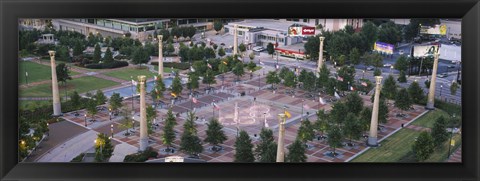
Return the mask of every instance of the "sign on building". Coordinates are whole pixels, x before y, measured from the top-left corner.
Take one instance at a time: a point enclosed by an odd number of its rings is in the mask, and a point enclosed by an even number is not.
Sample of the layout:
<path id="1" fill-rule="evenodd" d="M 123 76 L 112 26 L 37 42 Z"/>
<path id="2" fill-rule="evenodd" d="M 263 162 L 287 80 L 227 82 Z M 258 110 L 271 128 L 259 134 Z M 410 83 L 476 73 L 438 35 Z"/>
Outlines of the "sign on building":
<path id="1" fill-rule="evenodd" d="M 413 55 L 412 56 L 417 58 L 420 57 L 430 56 L 434 54 L 435 52 L 439 52 L 439 46 L 437 45 L 425 45 L 423 46 L 414 46 L 412 52 Z"/>
<path id="2" fill-rule="evenodd" d="M 394 45 L 386 43 L 380 42 L 375 42 L 374 46 L 374 50 L 378 52 L 389 54 L 393 54 L 394 46 Z"/>
<path id="3" fill-rule="evenodd" d="M 300 36 L 315 35 L 315 29 L 314 27 L 302 26 L 298 26 L 292 25 L 294 26 L 290 26 L 288 32 L 290 36 Z"/>
<path id="4" fill-rule="evenodd" d="M 437 35 L 446 35 L 447 29 L 446 25 L 436 25 L 432 27 L 428 26 L 421 26 L 420 30 L 420 34 Z"/>
<path id="5" fill-rule="evenodd" d="M 180 156 L 170 156 L 165 158 L 165 162 L 184 162 L 184 158 Z"/>

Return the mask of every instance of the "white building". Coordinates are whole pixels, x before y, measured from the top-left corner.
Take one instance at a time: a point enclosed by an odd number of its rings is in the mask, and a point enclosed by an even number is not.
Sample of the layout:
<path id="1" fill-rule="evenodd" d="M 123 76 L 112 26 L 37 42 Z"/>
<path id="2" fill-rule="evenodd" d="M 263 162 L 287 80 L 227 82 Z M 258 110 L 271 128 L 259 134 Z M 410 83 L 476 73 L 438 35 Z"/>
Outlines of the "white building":
<path id="1" fill-rule="evenodd" d="M 322 25 L 323 29 L 327 31 L 337 31 L 342 29 L 346 26 L 348 25 L 352 26 L 355 30 L 359 30 L 363 25 L 363 19 L 279 19 L 280 21 L 304 24 L 308 26 L 317 27 L 318 25 Z"/>
<path id="2" fill-rule="evenodd" d="M 449 39 L 453 38 L 456 39 L 461 39 L 461 19 L 442 19 L 440 20 L 441 24 L 445 24 L 447 27 L 447 33 L 446 37 Z"/>

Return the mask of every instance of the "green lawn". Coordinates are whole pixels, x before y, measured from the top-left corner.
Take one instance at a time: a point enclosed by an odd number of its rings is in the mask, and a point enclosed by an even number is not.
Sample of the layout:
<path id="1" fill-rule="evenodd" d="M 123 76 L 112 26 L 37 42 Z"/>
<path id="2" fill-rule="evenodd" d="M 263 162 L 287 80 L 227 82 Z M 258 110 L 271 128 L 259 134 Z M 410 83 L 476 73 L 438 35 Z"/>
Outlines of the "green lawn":
<path id="1" fill-rule="evenodd" d="M 396 162 L 402 158 L 410 152 L 415 139 L 420 133 L 413 130 L 407 129 L 404 128 L 393 135 L 386 139 L 381 142 L 381 146 L 370 149 L 354 159 L 350 162 Z"/>
<path id="2" fill-rule="evenodd" d="M 51 68 L 48 66 L 31 62 L 27 61 L 20 61 L 19 64 L 19 68 L 18 75 L 19 73 L 18 83 L 22 85 L 26 83 L 26 79 L 25 78 L 26 76 L 25 71 L 29 72 L 28 73 L 28 83 L 30 83 L 42 81 L 47 80 L 51 80 Z M 77 75 L 78 73 L 71 71 L 70 70 L 70 75 L 73 76 L 73 75 Z"/>
<path id="3" fill-rule="evenodd" d="M 171 73 L 172 71 L 172 69 L 175 71 L 177 71 L 177 69 L 171 68 L 169 67 L 164 67 L 164 73 Z M 156 71 L 158 71 L 158 65 L 154 65 L 155 72 Z"/>
<path id="4" fill-rule="evenodd" d="M 115 82 L 90 76 L 83 77 L 77 78 L 67 82 L 68 90 L 67 88 L 68 94 L 76 90 L 79 93 L 84 93 L 88 91 L 96 90 L 114 86 L 120 84 Z M 40 85 L 20 90 L 19 95 L 21 97 L 47 97 L 52 95 L 51 84 L 42 84 Z M 65 97 L 65 90 L 62 85 L 59 84 L 60 97 Z"/>
<path id="5" fill-rule="evenodd" d="M 133 76 L 134 80 L 137 80 L 137 76 L 142 75 L 148 76 L 146 77 L 149 78 L 154 78 L 152 77 L 159 74 L 151 72 L 149 70 L 145 68 L 141 69 L 133 68 L 126 68 L 117 71 L 113 71 L 105 73 L 103 74 L 105 75 L 117 78 L 124 80 L 131 80 L 131 76 Z"/>
<path id="6" fill-rule="evenodd" d="M 411 148 L 414 143 L 415 138 L 419 136 L 421 132 L 419 132 L 405 128 L 404 128 L 399 131 L 381 142 L 380 141 L 381 146 L 374 148 L 370 148 L 370 149 L 354 159 L 350 162 L 415 162 L 415 158 L 411 149 Z M 436 109 L 435 111 L 432 111 L 424 115 L 418 119 L 411 123 L 415 125 L 427 127 L 432 127 L 436 119 L 442 115 L 447 116 L 449 115 L 443 110 Z M 427 162 L 441 162 L 445 160 L 447 155 L 449 140 L 444 145 L 435 150 L 431 157 L 425 161 Z M 459 147 L 461 143 L 461 135 L 454 135 L 453 139 L 456 141 L 455 146 L 452 150 Z"/>
<path id="7" fill-rule="evenodd" d="M 439 109 L 435 109 L 435 110 L 429 112 L 422 116 L 422 119 L 417 119 L 416 121 L 412 122 L 412 125 L 420 126 L 428 128 L 433 128 L 433 126 L 436 120 L 441 116 L 442 116 L 448 120 L 448 119 L 450 116 L 444 111 Z"/>

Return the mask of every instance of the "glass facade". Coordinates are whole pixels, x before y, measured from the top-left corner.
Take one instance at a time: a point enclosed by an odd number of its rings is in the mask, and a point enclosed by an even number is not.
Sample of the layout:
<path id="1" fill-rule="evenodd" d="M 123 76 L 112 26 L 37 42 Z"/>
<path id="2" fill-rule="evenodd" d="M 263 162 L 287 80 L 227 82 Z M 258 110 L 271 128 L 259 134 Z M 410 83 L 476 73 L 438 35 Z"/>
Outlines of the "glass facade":
<path id="1" fill-rule="evenodd" d="M 136 32 L 149 31 L 157 29 L 160 29 L 164 27 L 163 23 L 160 21 L 152 21 L 152 23 L 137 25 L 121 21 L 117 21 L 109 19 L 70 19 L 73 21 L 91 24 L 108 28 L 117 29 L 115 30 L 129 31 Z"/>

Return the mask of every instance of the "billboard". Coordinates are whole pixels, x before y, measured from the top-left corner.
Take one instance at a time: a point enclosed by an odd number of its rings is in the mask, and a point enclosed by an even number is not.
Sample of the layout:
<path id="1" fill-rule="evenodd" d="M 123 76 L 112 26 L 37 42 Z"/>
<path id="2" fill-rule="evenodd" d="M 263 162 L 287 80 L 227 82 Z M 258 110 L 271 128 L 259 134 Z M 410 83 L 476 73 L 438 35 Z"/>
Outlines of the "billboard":
<path id="1" fill-rule="evenodd" d="M 425 45 L 423 46 L 414 46 L 412 47 L 412 51 L 413 57 L 424 57 L 433 54 L 435 52 L 439 52 L 439 46 L 437 45 Z"/>
<path id="2" fill-rule="evenodd" d="M 315 35 L 315 29 L 314 27 L 300 26 L 290 26 L 288 32 L 290 36 L 300 36 L 311 35 Z"/>
<path id="3" fill-rule="evenodd" d="M 394 46 L 394 45 L 386 43 L 380 42 L 375 42 L 374 46 L 374 50 L 378 52 L 380 52 L 388 54 L 393 54 Z"/>
<path id="4" fill-rule="evenodd" d="M 447 28 L 446 25 L 436 25 L 432 27 L 428 26 L 421 26 L 420 29 L 420 34 L 438 35 L 446 35 Z"/>

